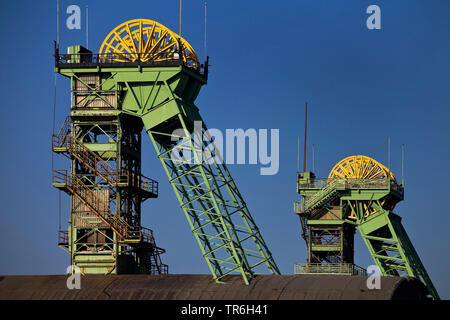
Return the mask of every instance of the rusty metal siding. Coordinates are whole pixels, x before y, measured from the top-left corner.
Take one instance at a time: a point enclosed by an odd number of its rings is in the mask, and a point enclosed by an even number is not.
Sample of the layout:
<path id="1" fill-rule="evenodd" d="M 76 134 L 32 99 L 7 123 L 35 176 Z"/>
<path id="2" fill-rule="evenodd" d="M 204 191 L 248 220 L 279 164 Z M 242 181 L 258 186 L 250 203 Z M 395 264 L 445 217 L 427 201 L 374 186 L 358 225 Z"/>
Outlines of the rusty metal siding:
<path id="1" fill-rule="evenodd" d="M 73 223 L 75 227 L 98 228 L 107 228 L 106 224 L 102 221 L 82 202 L 78 198 L 74 197 L 73 216 Z M 98 201 L 99 210 L 102 212 L 109 211 L 109 190 L 92 190 L 93 193 Z"/>
<path id="2" fill-rule="evenodd" d="M 81 74 L 78 76 L 81 81 L 77 80 L 75 80 L 75 90 L 78 91 L 87 91 L 92 90 L 83 83 L 85 83 L 94 89 L 101 89 L 100 86 L 100 78 L 99 74 Z"/>
<path id="3" fill-rule="evenodd" d="M 89 92 L 74 92 L 75 106 L 77 108 L 109 108 L 117 106 L 116 101 L 116 94 L 108 94 L 102 93 L 103 100 L 99 97 L 95 96 Z"/>
<path id="4" fill-rule="evenodd" d="M 116 96 L 114 92 L 103 92 L 101 87 L 100 76 L 97 74 L 85 74 L 79 76 L 80 81 L 75 78 L 75 88 L 73 92 L 75 107 L 78 108 L 107 108 L 116 107 Z M 104 98 L 102 99 L 94 93 L 97 92 Z M 84 85 L 87 84 L 88 86 Z"/>

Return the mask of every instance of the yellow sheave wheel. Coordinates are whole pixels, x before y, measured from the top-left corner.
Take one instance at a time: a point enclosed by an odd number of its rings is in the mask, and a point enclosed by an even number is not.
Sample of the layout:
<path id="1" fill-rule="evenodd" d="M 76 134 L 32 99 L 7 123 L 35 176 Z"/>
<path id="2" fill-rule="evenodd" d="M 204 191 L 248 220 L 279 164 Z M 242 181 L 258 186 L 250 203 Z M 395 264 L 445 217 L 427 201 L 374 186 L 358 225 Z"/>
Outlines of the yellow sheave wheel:
<path id="1" fill-rule="evenodd" d="M 103 42 L 100 49 L 100 57 L 101 61 L 125 62 L 133 62 L 139 60 L 143 62 L 152 61 L 164 61 L 178 59 L 183 59 L 185 65 L 192 68 L 199 70 L 200 67 L 197 55 L 188 42 L 178 35 L 159 23 L 148 19 L 136 19 L 122 23 L 110 32 Z M 178 55 L 181 52 L 181 57 Z M 180 43 L 181 50 L 179 48 Z"/>
<path id="2" fill-rule="evenodd" d="M 392 181 L 396 182 L 395 178 L 391 171 L 383 165 L 375 160 L 369 157 L 361 155 L 356 155 L 345 158 L 335 165 L 331 171 L 328 178 L 361 179 L 382 179 L 390 177 Z"/>

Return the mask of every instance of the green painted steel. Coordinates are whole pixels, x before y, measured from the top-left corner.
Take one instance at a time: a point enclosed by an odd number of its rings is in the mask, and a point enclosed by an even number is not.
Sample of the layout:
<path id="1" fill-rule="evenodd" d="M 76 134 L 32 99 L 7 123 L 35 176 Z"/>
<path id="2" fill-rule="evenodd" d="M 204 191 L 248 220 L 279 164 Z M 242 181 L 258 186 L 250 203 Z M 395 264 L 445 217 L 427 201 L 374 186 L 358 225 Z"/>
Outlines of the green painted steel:
<path id="1" fill-rule="evenodd" d="M 81 63 L 75 65 L 71 64 L 56 64 L 56 72 L 81 82 L 81 75 L 98 74 L 101 80 L 97 87 L 92 86 L 87 101 L 99 101 L 108 107 L 102 108 L 76 108 L 70 113 L 76 117 L 116 116 L 120 117 L 127 116 L 139 120 L 146 130 L 152 142 L 190 227 L 212 274 L 216 282 L 223 282 L 225 276 L 234 273 L 241 274 L 246 284 L 256 275 L 265 273 L 276 274 L 280 272 L 271 254 L 234 181 L 207 134 L 207 129 L 194 102 L 202 85 L 206 84 L 206 77 L 198 72 L 182 65 L 152 66 L 124 64 L 87 67 Z M 97 145 L 95 150 L 111 156 L 115 149 L 107 145 Z M 193 155 L 191 161 L 179 157 L 180 153 Z"/>
<path id="2" fill-rule="evenodd" d="M 356 226 L 381 274 L 385 276 L 393 276 L 404 275 L 416 277 L 422 281 L 428 289 L 433 299 L 440 299 L 438 294 L 407 234 L 401 223 L 401 218 L 391 211 L 397 203 L 403 199 L 403 187 L 390 179 L 365 180 L 355 179 L 315 179 L 313 174 L 309 172 L 300 174 L 297 184 L 297 190 L 300 195 L 304 196 L 303 205 L 295 204 L 296 213 L 308 216 L 308 226 L 319 225 L 327 226 L 331 224 L 348 223 Z M 331 208 L 341 211 L 341 217 L 337 220 L 331 221 L 323 218 L 323 213 Z M 317 250 L 314 246 L 310 246 L 308 250 Z"/>
<path id="3" fill-rule="evenodd" d="M 149 134 L 177 197 L 210 270 L 214 277 L 218 282 L 225 276 L 234 272 L 241 273 L 246 283 L 255 275 L 264 273 L 261 266 L 265 265 L 271 274 L 280 273 L 235 183 L 225 165 L 218 163 L 205 144 L 195 145 L 196 139 L 189 131 L 183 116 L 179 113 L 178 118 L 185 133 L 184 138 L 176 145 L 166 143 L 167 137 L 170 133 L 166 131 L 148 130 Z M 181 149 L 185 152 L 192 152 L 195 157 L 191 163 L 176 159 L 173 154 Z M 203 160 L 199 159 L 201 152 L 205 152 Z M 202 134 L 206 132 L 206 127 L 202 126 Z"/>
<path id="4" fill-rule="evenodd" d="M 71 258 L 70 264 L 80 267 L 83 274 L 139 273 L 154 274 L 168 273 L 168 266 L 162 263 L 159 255 L 166 251 L 156 246 L 152 231 L 141 226 L 141 203 L 147 199 L 157 197 L 158 191 L 157 182 L 141 175 L 141 134 L 143 126 L 140 118 L 128 115 L 119 108 L 123 95 L 113 77 L 116 73 L 102 72 L 96 68 L 83 69 L 67 67 L 54 70 L 70 79 L 70 90 L 71 96 L 70 113 L 58 134 L 53 135 L 52 148 L 54 152 L 68 156 L 71 161 L 70 170 L 53 170 L 53 186 L 68 193 L 71 198 L 69 228 L 66 236 L 58 240 L 59 245 L 69 253 Z M 83 65 L 76 55 L 71 57 L 72 63 Z M 69 53 L 78 52 L 79 48 L 69 48 Z"/>
<path id="5" fill-rule="evenodd" d="M 71 159 L 71 170 L 54 170 L 53 175 L 53 186 L 67 192 L 71 198 L 70 223 L 67 240 L 59 245 L 71 255 L 71 265 L 77 265 L 83 274 L 140 273 L 166 273 L 167 267 L 160 262 L 159 255 L 165 251 L 156 246 L 151 230 L 142 228 L 140 224 L 141 215 L 140 211 L 141 201 L 157 196 L 157 182 L 140 175 L 140 131 L 124 123 L 122 119 L 98 114 L 94 117 L 68 117 L 59 133 L 53 136 L 53 152 L 69 155 Z M 79 90 L 73 90 L 72 94 L 75 98 Z M 76 108 L 76 98 L 72 108 Z"/>

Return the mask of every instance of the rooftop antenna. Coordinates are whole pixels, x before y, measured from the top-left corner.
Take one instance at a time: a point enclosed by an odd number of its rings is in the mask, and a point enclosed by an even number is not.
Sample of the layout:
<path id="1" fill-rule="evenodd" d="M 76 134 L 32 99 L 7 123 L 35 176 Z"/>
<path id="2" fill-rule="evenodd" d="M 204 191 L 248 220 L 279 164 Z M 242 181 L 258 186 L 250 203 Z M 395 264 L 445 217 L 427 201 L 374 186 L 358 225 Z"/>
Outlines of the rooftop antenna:
<path id="1" fill-rule="evenodd" d="M 404 167 L 405 151 L 405 144 L 402 144 L 402 187 L 404 188 Z"/>
<path id="2" fill-rule="evenodd" d="M 305 126 L 304 137 L 304 141 L 303 168 L 303 172 L 306 172 L 306 151 L 307 131 L 307 109 L 308 103 L 306 100 L 305 105 Z M 304 214 L 300 214 L 299 216 L 301 224 L 301 230 L 302 228 L 301 237 L 305 240 L 307 247 L 308 245 L 308 240 L 309 242 L 307 231 L 307 223 L 306 218 Z M 303 197 L 302 205 L 301 209 L 303 213 L 305 209 L 305 197 Z"/>
<path id="3" fill-rule="evenodd" d="M 315 170 L 314 161 L 315 163 L 314 159 L 315 161 L 314 156 L 314 144 L 312 144 L 312 172 L 316 171 Z"/>
<path id="4" fill-rule="evenodd" d="M 300 159 L 300 136 L 298 136 L 298 141 L 297 156 L 297 173 L 299 173 Z"/>
<path id="5" fill-rule="evenodd" d="M 88 26 L 88 7 L 86 4 L 86 49 L 88 49 L 88 29 L 89 31 Z"/>
<path id="6" fill-rule="evenodd" d="M 57 48 L 59 48 L 59 41 L 60 43 L 59 35 L 60 31 L 59 33 L 59 0 L 57 0 L 57 41 L 56 39 Z"/>
<path id="7" fill-rule="evenodd" d="M 390 172 L 390 136 L 388 136 L 388 168 Z"/>
<path id="8" fill-rule="evenodd" d="M 179 5 L 179 34 L 181 37 L 181 33 L 182 17 L 182 0 L 180 0 Z"/>
<path id="9" fill-rule="evenodd" d="M 204 4 L 204 58 L 206 62 L 207 52 L 207 47 L 206 43 L 207 35 L 207 1 L 205 1 Z"/>
<path id="10" fill-rule="evenodd" d="M 305 107 L 305 122 L 304 139 L 304 143 L 303 166 L 303 172 L 307 171 L 306 170 L 306 151 L 307 133 L 307 115 L 308 107 L 308 103 L 306 100 Z"/>

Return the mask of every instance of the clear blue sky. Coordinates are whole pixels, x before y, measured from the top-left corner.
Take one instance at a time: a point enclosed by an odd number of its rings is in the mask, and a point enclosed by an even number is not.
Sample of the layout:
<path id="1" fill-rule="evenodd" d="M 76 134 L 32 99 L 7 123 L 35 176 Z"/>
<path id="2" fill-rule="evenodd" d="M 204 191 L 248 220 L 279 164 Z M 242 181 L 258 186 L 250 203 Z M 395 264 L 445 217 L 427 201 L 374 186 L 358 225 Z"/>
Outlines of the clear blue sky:
<path id="1" fill-rule="evenodd" d="M 325 177 L 336 162 L 348 155 L 365 154 L 387 165 L 387 137 L 391 135 L 392 169 L 398 178 L 401 173 L 401 144 L 406 144 L 406 195 L 395 211 L 402 216 L 404 225 L 435 285 L 443 298 L 450 298 L 449 254 L 450 236 L 449 182 L 450 94 L 450 2 L 446 0 L 420 1 L 366 1 L 356 0 L 322 1 L 210 1 L 208 5 L 208 51 L 212 64 L 208 86 L 203 87 L 196 103 L 210 128 L 280 128 L 280 172 L 273 176 L 260 176 L 257 165 L 233 165 L 229 168 L 282 272 L 291 275 L 294 263 L 306 261 L 306 248 L 301 238 L 298 219 L 292 212 L 292 201 L 299 198 L 295 191 L 297 136 L 302 134 L 304 100 L 310 101 L 309 148 L 314 143 L 316 147 L 316 173 Z M 53 87 L 54 81 L 52 52 L 56 31 L 56 0 L 50 1 L 8 1 L 2 4 L 0 24 L 0 52 L 2 100 L 0 123 L 1 146 L 0 274 L 64 274 L 69 261 L 69 256 L 55 245 L 58 225 L 58 192 L 51 187 L 51 161 L 50 138 L 52 131 Z M 168 251 L 163 257 L 173 273 L 209 273 L 148 137 L 143 138 L 143 173 L 160 181 L 160 198 L 145 202 L 143 224 L 155 230 L 157 243 Z M 146 18 L 155 20 L 174 30 L 178 31 L 178 0 L 158 1 L 99 1 L 61 0 L 61 48 L 85 42 L 84 6 L 89 3 L 89 43 L 92 50 L 97 52 L 103 39 L 113 27 L 129 19 Z M 202 1 L 183 1 L 183 34 L 203 60 L 203 20 Z M 58 76 L 56 125 L 60 126 L 69 109 L 69 82 Z M 69 4 L 78 4 L 83 10 L 82 30 L 68 30 L 65 26 L 65 10 Z M 381 30 L 368 30 L 365 25 L 367 7 L 372 4 L 381 6 Z M 355 256 L 357 264 L 366 267 L 373 262 L 357 233 Z M 68 219 L 68 197 L 63 195 L 63 227 Z M 58 157 L 56 168 L 64 168 L 70 164 Z"/>

